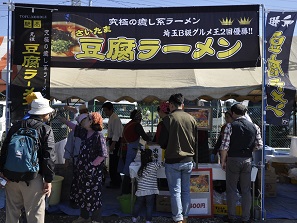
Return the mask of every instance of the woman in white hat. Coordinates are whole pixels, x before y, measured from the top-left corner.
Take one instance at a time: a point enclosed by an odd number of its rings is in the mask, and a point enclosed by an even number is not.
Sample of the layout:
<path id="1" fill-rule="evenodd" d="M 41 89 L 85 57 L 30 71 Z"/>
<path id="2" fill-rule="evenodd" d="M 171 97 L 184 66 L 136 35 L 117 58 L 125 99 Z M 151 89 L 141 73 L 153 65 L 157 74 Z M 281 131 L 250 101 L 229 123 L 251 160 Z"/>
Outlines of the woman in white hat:
<path id="1" fill-rule="evenodd" d="M 13 125 L 9 131 L 1 149 L 0 166 L 0 172 L 3 172 L 7 157 L 8 147 L 11 137 L 15 133 L 25 124 L 29 127 L 37 129 L 40 143 L 38 152 L 39 170 L 37 177 L 29 181 L 30 182 L 22 181 L 17 182 L 9 181 L 6 185 L 6 222 L 18 222 L 21 214 L 21 208 L 24 207 L 26 215 L 27 222 L 34 223 L 44 223 L 45 215 L 45 197 L 50 196 L 52 187 L 51 183 L 54 177 L 55 145 L 53 131 L 51 127 L 44 123 L 48 121 L 53 110 L 49 105 L 49 100 L 43 98 L 41 99 L 34 99 L 31 104 L 31 110 L 28 112 L 30 115 L 27 120 L 20 121 Z"/>

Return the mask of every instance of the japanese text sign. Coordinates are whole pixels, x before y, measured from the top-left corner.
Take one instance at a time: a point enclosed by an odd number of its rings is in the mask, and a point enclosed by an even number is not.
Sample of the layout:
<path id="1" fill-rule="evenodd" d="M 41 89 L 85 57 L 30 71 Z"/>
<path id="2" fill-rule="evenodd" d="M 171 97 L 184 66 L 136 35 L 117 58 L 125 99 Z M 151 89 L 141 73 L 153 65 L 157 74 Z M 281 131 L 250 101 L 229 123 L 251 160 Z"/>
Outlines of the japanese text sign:
<path id="1" fill-rule="evenodd" d="M 199 7 L 153 8 L 107 8 L 89 7 L 55 6 L 58 10 L 53 12 L 52 33 L 52 66 L 59 67 L 101 68 L 124 69 L 140 69 L 205 68 L 224 68 L 251 67 L 260 66 L 259 54 L 259 5 L 246 5 L 244 6 L 221 6 Z"/>
<path id="2" fill-rule="evenodd" d="M 25 97 L 32 92 L 40 92 L 46 98 L 50 97 L 50 78 L 51 40 L 51 10 L 46 10 L 36 9 L 16 7 L 13 16 L 15 23 L 13 34 L 15 37 L 13 57 L 13 63 L 21 66 L 17 76 L 12 82 L 11 86 L 11 90 L 12 112 L 19 113 L 19 117 L 13 116 L 14 119 L 20 119 L 25 109 L 29 107 Z"/>
<path id="3" fill-rule="evenodd" d="M 288 125 L 290 116 L 294 101 L 296 90 L 289 78 L 289 60 L 292 38 L 297 17 L 297 13 L 287 12 L 270 12 L 267 17 L 266 31 L 267 35 L 266 44 L 266 54 L 267 56 L 265 76 L 265 86 L 267 98 L 267 103 L 265 108 L 267 117 L 266 117 L 267 124 L 280 125 Z"/>

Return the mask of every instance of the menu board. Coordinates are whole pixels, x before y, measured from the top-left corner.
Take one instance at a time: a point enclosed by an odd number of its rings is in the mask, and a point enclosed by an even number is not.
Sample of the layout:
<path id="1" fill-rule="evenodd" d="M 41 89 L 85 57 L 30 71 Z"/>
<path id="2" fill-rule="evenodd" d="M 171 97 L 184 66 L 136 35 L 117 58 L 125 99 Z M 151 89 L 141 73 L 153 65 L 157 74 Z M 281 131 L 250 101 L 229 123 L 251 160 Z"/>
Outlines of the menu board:
<path id="1" fill-rule="evenodd" d="M 199 217 L 203 216 L 206 217 L 211 217 L 213 214 L 213 208 L 212 210 L 213 203 L 212 194 L 213 190 L 212 177 L 212 170 L 213 169 L 209 168 L 201 169 L 194 169 L 192 172 L 190 180 L 191 205 L 189 216 L 195 217 Z"/>
<path id="2" fill-rule="evenodd" d="M 200 130 L 211 130 L 212 126 L 212 108 L 208 107 L 185 107 L 184 110 L 186 112 L 193 116 L 196 119 L 199 131 Z"/>

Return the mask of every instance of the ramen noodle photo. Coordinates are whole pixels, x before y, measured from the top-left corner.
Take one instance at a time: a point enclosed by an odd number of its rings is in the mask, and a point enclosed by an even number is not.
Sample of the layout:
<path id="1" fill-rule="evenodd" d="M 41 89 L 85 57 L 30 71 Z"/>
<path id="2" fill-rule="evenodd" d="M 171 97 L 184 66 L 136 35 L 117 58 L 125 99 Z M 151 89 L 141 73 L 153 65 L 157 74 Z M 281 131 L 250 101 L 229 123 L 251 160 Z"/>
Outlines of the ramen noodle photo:
<path id="1" fill-rule="evenodd" d="M 74 55 L 82 51 L 79 44 L 79 38 L 83 37 L 84 38 L 104 38 L 105 40 L 105 35 L 102 30 L 102 27 L 91 19 L 78 15 L 73 14 L 57 13 L 53 19 L 52 25 L 51 44 L 51 55 L 54 59 L 52 60 L 59 60 L 63 61 L 67 58 L 74 58 Z M 101 32 L 98 31 L 101 30 Z"/>
<path id="2" fill-rule="evenodd" d="M 76 35 L 77 30 L 85 30 L 86 28 L 80 25 L 70 22 L 53 22 L 52 25 L 52 30 L 51 51 L 51 55 L 57 57 L 66 57 L 73 56 L 76 52 L 80 52 L 80 47 L 78 43 L 78 38 Z M 91 34 L 87 37 L 95 37 L 95 35 Z"/>
<path id="3" fill-rule="evenodd" d="M 204 192 L 209 192 L 209 175 L 192 175 L 190 179 L 190 191 L 191 193 Z"/>

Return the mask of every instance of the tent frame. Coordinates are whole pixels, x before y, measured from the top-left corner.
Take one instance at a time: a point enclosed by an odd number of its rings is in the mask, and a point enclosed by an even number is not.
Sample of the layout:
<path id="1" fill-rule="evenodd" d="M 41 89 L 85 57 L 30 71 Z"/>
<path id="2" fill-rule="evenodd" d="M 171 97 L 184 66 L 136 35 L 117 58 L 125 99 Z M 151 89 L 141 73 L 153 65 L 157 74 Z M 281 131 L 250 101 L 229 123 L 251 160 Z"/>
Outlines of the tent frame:
<path id="1" fill-rule="evenodd" d="M 266 28 L 265 21 L 267 10 L 266 12 L 264 6 L 262 3 L 260 6 L 262 14 L 262 37 L 263 35 L 262 42 L 262 59 L 263 63 L 262 70 L 262 96 L 261 94 L 262 100 L 262 136 L 264 147 L 262 150 L 262 160 L 261 164 L 257 166 L 261 171 L 261 220 L 265 220 L 266 216 L 266 212 L 264 208 L 265 179 L 265 142 L 266 138 L 265 136 L 266 132 L 265 128 L 266 124 L 266 113 L 265 108 L 266 102 L 265 81 L 265 75 L 267 71 L 266 64 Z M 7 68 L 6 73 L 7 77 L 6 92 L 6 131 L 7 133 L 11 125 L 11 120 L 10 111 L 11 105 L 10 96 L 11 74 L 12 74 L 11 53 L 11 42 L 13 41 L 11 38 L 11 26 L 12 12 L 15 7 L 11 0 L 8 0 L 7 4 L 8 8 L 7 14 L 8 16 L 8 22 L 7 39 L 8 37 L 7 46 Z M 255 218 L 255 209 L 253 214 Z M 53 9 L 48 9 L 51 10 Z"/>

